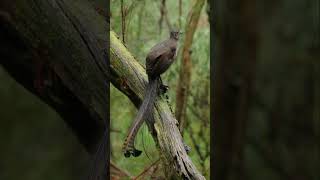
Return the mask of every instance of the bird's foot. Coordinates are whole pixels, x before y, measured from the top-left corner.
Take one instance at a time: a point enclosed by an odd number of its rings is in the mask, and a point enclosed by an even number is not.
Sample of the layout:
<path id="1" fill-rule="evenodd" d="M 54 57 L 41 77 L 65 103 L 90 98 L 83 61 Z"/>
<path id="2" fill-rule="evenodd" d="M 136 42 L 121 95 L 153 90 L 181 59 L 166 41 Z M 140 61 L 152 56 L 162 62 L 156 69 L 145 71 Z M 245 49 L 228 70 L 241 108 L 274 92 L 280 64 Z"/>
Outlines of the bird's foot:
<path id="1" fill-rule="evenodd" d="M 169 86 L 162 84 L 160 86 L 161 93 L 164 94 L 168 91 L 169 87 Z"/>
<path id="2" fill-rule="evenodd" d="M 191 147 L 186 144 L 183 142 L 184 147 L 187 153 L 187 154 L 191 151 Z"/>
<path id="3" fill-rule="evenodd" d="M 124 156 L 127 158 L 131 156 L 132 154 L 133 157 L 137 157 L 141 155 L 142 151 L 138 150 L 134 148 L 133 149 L 127 150 L 124 151 Z"/>

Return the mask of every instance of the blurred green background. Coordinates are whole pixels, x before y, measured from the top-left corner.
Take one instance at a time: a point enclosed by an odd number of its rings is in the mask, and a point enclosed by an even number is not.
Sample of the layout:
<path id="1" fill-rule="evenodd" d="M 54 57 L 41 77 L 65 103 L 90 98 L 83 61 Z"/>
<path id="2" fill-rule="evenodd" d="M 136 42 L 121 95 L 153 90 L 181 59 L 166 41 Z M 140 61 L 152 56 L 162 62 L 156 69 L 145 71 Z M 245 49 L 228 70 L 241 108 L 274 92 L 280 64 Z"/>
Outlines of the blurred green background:
<path id="1" fill-rule="evenodd" d="M 202 9 L 198 24 L 193 39 L 193 43 L 191 47 L 192 53 L 191 58 L 192 62 L 191 89 L 188 95 L 187 108 L 187 121 L 183 136 L 185 141 L 192 149 L 189 155 L 199 171 L 209 180 L 210 174 L 210 166 L 209 162 L 210 156 L 210 108 L 209 96 L 210 88 L 210 43 L 210 32 L 207 13 L 206 11 L 207 5 L 206 3 Z M 160 9 L 162 1 L 151 1 L 141 0 L 137 1 L 129 0 L 124 0 L 122 6 L 127 15 L 122 19 L 121 6 L 121 1 L 117 0 L 111 0 L 110 4 L 111 10 L 111 29 L 117 33 L 122 41 L 123 37 L 122 24 L 124 18 L 125 32 L 125 45 L 135 58 L 145 67 L 145 57 L 151 47 L 169 37 L 169 30 L 165 16 L 163 19 L 162 28 L 160 28 L 159 21 L 161 17 Z M 136 139 L 136 147 L 144 152 L 142 155 L 136 158 L 125 158 L 122 153 L 122 145 L 125 139 L 126 134 L 137 112 L 137 110 L 126 96 L 121 93 L 113 86 L 111 86 L 111 145 L 112 149 L 111 160 L 122 170 L 127 172 L 132 176 L 136 176 L 142 172 L 144 168 L 148 167 L 159 158 L 158 151 L 150 134 L 146 125 L 141 128 Z M 166 1 L 167 16 L 172 27 L 179 28 L 179 19 L 181 24 L 180 30 L 184 32 L 188 17 L 188 14 L 192 9 L 194 1 L 182 1 L 181 7 L 182 11 L 181 18 L 179 14 L 179 1 L 171 0 Z M 178 84 L 179 72 L 181 65 L 181 54 L 184 43 L 184 33 L 179 41 L 180 47 L 177 59 L 167 72 L 161 76 L 165 84 L 169 85 L 169 89 L 168 93 L 171 106 L 175 113 L 176 95 L 176 89 Z M 196 151 L 195 145 L 197 145 L 199 151 Z"/>

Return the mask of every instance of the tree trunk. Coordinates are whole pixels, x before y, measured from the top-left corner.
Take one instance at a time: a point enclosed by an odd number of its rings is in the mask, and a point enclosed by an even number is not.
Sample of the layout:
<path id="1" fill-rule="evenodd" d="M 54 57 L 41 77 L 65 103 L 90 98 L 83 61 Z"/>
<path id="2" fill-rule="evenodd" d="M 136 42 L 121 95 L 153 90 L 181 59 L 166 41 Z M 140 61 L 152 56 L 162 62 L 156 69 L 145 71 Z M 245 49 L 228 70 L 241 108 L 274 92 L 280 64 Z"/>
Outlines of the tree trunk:
<path id="1" fill-rule="evenodd" d="M 214 103 L 215 135 L 216 135 L 214 148 L 215 156 L 215 175 L 216 179 L 227 179 L 231 180 L 236 179 L 246 179 L 244 172 L 243 150 L 245 143 L 246 122 L 247 122 L 249 107 L 249 100 L 252 95 L 252 83 L 254 76 L 256 60 L 258 35 L 257 34 L 257 24 L 254 0 L 248 0 L 236 1 L 231 0 L 218 3 L 212 6 L 220 8 L 215 10 L 219 16 L 214 17 L 217 23 L 216 28 L 217 55 L 214 59 Z"/>
<path id="2" fill-rule="evenodd" d="M 80 140 L 90 152 L 94 152 L 101 137 L 104 128 L 104 124 L 108 118 L 109 97 L 108 95 L 107 70 L 107 24 L 103 17 L 98 14 L 90 4 L 83 0 L 79 0 L 74 2 L 60 0 L 48 2 L 38 1 L 26 2 L 21 0 L 13 1 L 5 0 L 1 2 L 0 16 L 1 24 L 1 64 L 20 84 L 54 108 L 75 131 Z M 35 82 L 42 78 L 44 89 L 40 91 Z M 46 70 L 39 74 L 40 69 Z M 105 26 L 105 29 L 96 25 Z M 33 16 L 39 18 L 34 20 Z"/>

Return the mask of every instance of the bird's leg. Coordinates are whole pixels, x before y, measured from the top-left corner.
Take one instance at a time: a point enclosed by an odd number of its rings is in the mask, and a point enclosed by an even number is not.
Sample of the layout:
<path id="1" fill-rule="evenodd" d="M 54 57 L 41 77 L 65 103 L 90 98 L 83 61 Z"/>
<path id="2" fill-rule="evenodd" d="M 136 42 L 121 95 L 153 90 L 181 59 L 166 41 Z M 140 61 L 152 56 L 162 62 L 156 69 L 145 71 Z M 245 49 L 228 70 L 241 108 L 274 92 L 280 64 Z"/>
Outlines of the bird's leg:
<path id="1" fill-rule="evenodd" d="M 160 87 L 160 91 L 163 95 L 164 94 L 168 91 L 169 87 L 166 85 L 161 84 Z"/>
<path id="2" fill-rule="evenodd" d="M 134 148 L 135 149 L 132 149 L 128 151 L 126 151 L 124 152 L 124 156 L 127 158 L 131 156 L 132 154 L 133 157 L 137 157 L 141 155 L 142 151 L 138 150 Z"/>
<path id="3" fill-rule="evenodd" d="M 169 86 L 163 84 L 161 77 L 159 78 L 160 80 L 160 85 L 159 89 L 160 87 L 160 91 L 163 95 L 164 94 L 168 91 L 169 87 Z"/>
<path id="4" fill-rule="evenodd" d="M 187 153 L 187 154 L 191 151 L 191 147 L 189 146 L 184 142 L 183 143 L 184 147 Z"/>

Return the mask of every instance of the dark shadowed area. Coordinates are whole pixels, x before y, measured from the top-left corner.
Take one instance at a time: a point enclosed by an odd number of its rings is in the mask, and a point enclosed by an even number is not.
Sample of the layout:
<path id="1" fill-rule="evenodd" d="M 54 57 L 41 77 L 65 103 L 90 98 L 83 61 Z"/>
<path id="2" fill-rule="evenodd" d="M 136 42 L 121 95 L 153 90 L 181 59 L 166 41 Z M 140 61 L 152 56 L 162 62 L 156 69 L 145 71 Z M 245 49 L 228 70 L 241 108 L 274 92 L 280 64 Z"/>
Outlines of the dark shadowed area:
<path id="1" fill-rule="evenodd" d="M 320 130 L 320 12 L 320 2 L 316 0 L 306 1 L 294 0 L 264 1 L 250 0 L 230 0 L 224 1 L 220 0 L 214 2 L 213 11 L 213 37 L 216 47 L 214 57 L 214 98 L 214 150 L 214 175 L 215 179 L 234 180 L 266 180 L 270 179 L 277 180 L 320 180 L 320 148 L 319 144 Z"/>
<path id="2" fill-rule="evenodd" d="M 51 180 L 62 179 L 60 180 L 83 179 L 87 176 L 89 167 L 89 155 L 70 129 L 57 113 L 35 96 L 30 93 L 9 76 L 7 72 L 0 66 L 0 144 L 0 179 L 7 180 L 17 180 L 21 179 L 30 180 L 40 180 L 44 179 Z"/>
<path id="3" fill-rule="evenodd" d="M 64 180 L 74 180 L 88 179 L 89 173 L 99 177 L 109 169 L 104 167 L 108 162 L 108 138 L 103 139 L 106 145 L 100 149 L 96 163 L 96 168 L 92 168 L 94 156 L 103 134 L 108 117 L 109 102 L 108 93 L 108 80 L 105 74 L 108 73 L 107 54 L 107 30 L 108 24 L 106 19 L 107 1 L 101 0 L 58 0 L 48 1 L 36 0 L 32 1 L 16 0 L 1 0 L 0 5 L 0 142 L 0 179 L 9 180 L 27 179 L 32 180 L 55 179 Z"/>

